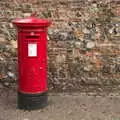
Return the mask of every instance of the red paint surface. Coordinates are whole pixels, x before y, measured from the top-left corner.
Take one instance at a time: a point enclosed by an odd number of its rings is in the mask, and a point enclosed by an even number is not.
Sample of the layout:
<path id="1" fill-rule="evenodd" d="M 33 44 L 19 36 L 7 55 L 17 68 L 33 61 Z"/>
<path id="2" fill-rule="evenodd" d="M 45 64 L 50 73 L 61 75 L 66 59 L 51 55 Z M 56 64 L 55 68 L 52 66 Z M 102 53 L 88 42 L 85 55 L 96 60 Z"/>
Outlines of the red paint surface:
<path id="1" fill-rule="evenodd" d="M 29 18 L 25 19 L 20 19 L 12 22 L 17 26 L 18 34 L 18 56 L 19 72 L 19 76 L 18 89 L 20 92 L 29 93 L 37 93 L 46 92 L 48 88 L 47 87 L 47 28 L 50 24 L 50 22 L 46 20 L 47 21 L 43 20 L 43 21 L 39 19 L 33 18 Z M 37 56 L 33 57 L 28 56 L 28 44 L 30 44 L 31 43 L 36 43 L 37 45 Z"/>

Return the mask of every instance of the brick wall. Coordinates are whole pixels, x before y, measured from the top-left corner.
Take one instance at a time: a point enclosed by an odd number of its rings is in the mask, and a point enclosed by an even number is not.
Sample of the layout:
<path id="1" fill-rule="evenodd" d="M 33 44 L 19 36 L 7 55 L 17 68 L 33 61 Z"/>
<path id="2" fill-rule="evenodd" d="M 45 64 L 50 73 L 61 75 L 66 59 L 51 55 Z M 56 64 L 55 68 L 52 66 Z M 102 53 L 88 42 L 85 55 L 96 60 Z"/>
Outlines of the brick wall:
<path id="1" fill-rule="evenodd" d="M 120 47 L 119 43 L 120 35 L 120 0 L 56 0 L 7 0 L 7 2 L 0 0 L 0 36 L 0 40 L 4 42 L 0 43 L 1 59 L 0 58 L 1 65 L 1 82 L 6 83 L 6 79 L 8 80 L 10 85 L 16 81 L 17 79 L 16 67 L 11 67 L 11 69 L 7 69 L 11 66 L 15 66 L 13 61 L 16 61 L 16 43 L 15 30 L 11 23 L 12 19 L 30 16 L 31 12 L 37 11 L 37 15 L 41 18 L 45 18 L 49 19 L 53 21 L 51 26 L 48 31 L 49 42 L 48 47 L 48 68 L 49 90 L 59 91 L 82 90 L 88 88 L 91 86 L 96 86 L 96 88 L 110 86 L 119 85 L 120 81 Z M 9 75 L 10 71 L 13 76 L 13 78 Z"/>

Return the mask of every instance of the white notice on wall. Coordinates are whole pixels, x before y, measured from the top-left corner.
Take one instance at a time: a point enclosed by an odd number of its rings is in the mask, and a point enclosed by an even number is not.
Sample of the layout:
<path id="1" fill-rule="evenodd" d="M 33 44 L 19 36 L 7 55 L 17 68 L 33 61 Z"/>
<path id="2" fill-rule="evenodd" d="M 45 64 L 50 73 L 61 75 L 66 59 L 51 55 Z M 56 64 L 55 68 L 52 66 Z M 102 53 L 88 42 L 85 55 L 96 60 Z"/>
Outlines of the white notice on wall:
<path id="1" fill-rule="evenodd" d="M 32 43 L 28 44 L 28 55 L 29 57 L 33 57 L 37 56 L 37 44 L 35 43 Z"/>

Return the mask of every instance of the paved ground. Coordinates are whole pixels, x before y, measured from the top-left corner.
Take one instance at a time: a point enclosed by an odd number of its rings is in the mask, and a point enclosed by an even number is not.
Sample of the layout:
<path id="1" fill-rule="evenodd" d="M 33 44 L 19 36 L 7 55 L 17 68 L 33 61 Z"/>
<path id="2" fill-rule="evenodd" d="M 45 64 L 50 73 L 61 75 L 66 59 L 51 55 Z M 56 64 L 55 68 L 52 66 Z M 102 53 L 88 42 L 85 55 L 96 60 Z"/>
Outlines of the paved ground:
<path id="1" fill-rule="evenodd" d="M 105 94 L 101 96 L 91 95 L 87 95 L 82 93 L 78 93 L 68 94 L 67 93 L 63 94 L 50 94 L 49 97 L 49 101 L 50 105 L 45 108 L 40 110 L 30 111 L 25 111 L 16 109 L 16 93 L 14 90 L 4 89 L 0 89 L 0 120 L 120 120 L 120 96 L 114 93 L 115 94 L 107 95 Z"/>

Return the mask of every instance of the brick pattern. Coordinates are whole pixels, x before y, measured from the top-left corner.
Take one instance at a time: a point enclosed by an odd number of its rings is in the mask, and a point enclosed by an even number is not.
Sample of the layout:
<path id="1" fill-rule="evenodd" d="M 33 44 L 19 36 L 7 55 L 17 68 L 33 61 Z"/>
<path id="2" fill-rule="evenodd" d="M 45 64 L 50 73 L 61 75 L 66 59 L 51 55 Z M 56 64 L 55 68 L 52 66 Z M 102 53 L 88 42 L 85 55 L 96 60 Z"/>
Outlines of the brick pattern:
<path id="1" fill-rule="evenodd" d="M 37 11 L 37 15 L 42 18 L 46 18 L 52 20 L 52 24 L 48 32 L 49 36 L 48 53 L 48 67 L 49 73 L 48 71 L 49 86 L 50 90 L 64 90 L 62 91 L 71 90 L 79 90 L 81 86 L 86 85 L 99 85 L 104 86 L 118 85 L 120 82 L 120 47 L 119 43 L 120 35 L 120 23 L 119 25 L 120 19 L 119 20 L 120 12 L 120 5 L 119 0 L 86 0 L 29 0 L 6 0 L 8 1 L 0 0 L 0 32 L 1 30 L 0 36 L 5 36 L 7 40 L 15 40 L 15 30 L 10 21 L 16 18 L 29 16 L 32 12 Z M 12 57 L 12 55 L 7 57 Z M 0 71 L 4 71 L 3 69 Z"/>

